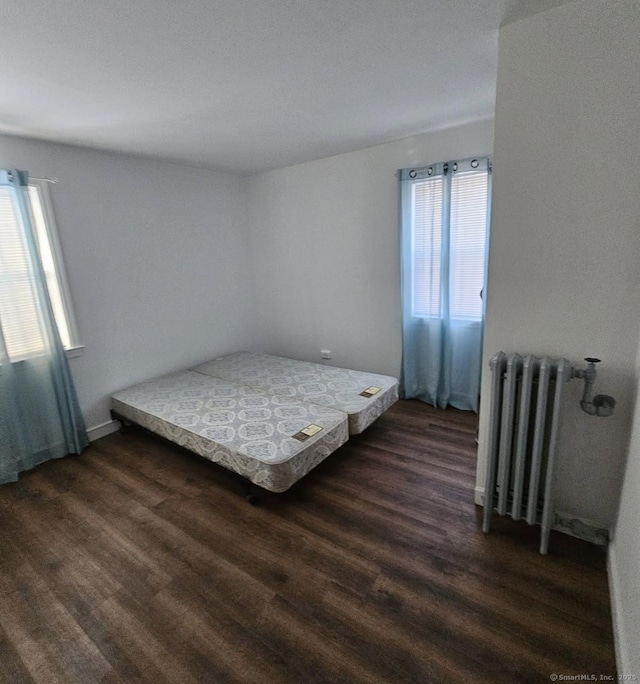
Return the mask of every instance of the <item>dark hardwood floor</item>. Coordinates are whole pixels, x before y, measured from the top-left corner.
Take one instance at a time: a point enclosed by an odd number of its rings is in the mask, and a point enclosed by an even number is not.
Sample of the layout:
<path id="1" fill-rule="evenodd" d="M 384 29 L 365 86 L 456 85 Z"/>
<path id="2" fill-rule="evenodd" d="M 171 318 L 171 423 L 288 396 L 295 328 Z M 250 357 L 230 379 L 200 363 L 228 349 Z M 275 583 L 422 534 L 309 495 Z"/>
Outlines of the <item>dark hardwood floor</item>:
<path id="1" fill-rule="evenodd" d="M 0 490 L 0 681 L 11 683 L 169 682 L 310 683 L 546 682 L 552 674 L 613 674 L 615 670 L 604 551 L 553 532 L 548 558 L 537 554 L 539 529 L 496 518 L 493 532 L 486 537 L 479 529 L 479 512 L 473 504 L 476 420 L 474 415 L 453 411 L 437 411 L 416 402 L 400 402 L 362 435 L 355 437 L 285 495 L 266 495 L 257 508 L 244 501 L 237 479 L 209 462 L 139 430 L 112 435 L 93 444 L 83 455 L 47 463 Z"/>

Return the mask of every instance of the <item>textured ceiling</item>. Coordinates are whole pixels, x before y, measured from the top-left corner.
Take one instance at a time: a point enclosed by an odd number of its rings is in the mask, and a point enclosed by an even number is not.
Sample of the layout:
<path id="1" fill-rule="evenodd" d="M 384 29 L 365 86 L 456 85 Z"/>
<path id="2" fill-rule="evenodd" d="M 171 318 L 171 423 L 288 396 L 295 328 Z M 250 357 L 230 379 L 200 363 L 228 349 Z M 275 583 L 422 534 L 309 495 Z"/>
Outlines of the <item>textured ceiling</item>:
<path id="1" fill-rule="evenodd" d="M 311 0 L 229 0 L 25 0 L 19 3 L 3 3 L 0 9 L 0 43 L 4 48 L 0 69 L 0 132 L 149 156 L 197 166 L 249 173 L 336 154 L 442 127 L 491 117 L 494 107 L 498 25 L 505 20 L 562 3 L 549 0 Z"/>

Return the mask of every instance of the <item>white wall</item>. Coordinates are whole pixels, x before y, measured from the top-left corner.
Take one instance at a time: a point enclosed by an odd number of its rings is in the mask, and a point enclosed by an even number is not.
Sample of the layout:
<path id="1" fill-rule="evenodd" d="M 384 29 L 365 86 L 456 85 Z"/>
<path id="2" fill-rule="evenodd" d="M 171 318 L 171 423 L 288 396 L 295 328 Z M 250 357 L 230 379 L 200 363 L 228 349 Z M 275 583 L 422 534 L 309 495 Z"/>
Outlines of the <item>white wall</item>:
<path id="1" fill-rule="evenodd" d="M 0 167 L 26 168 L 34 175 L 60 178 L 51 191 L 84 354 L 69 361 L 88 428 L 108 422 L 108 395 L 119 388 L 237 349 L 259 350 L 318 361 L 320 348 L 329 347 L 335 355 L 330 363 L 398 375 L 401 351 L 398 265 L 397 168 L 445 159 L 491 153 L 493 121 L 484 121 L 259 175 L 249 179 L 134 157 L 5 136 L 0 138 Z"/>
<path id="2" fill-rule="evenodd" d="M 483 487 L 488 415 L 488 360 L 497 350 L 545 353 L 579 361 L 587 355 L 603 358 L 595 392 L 612 394 L 619 402 L 614 418 L 589 417 L 578 408 L 583 385 L 575 379 L 569 386 L 569 398 L 559 448 L 556 508 L 605 526 L 611 525 L 617 503 L 630 428 L 634 391 L 634 363 L 640 319 L 640 266 L 639 119 L 640 49 L 637 1 L 579 0 L 504 27 L 500 30 L 494 161 L 494 188 L 484 360 L 478 487 Z"/>
<path id="3" fill-rule="evenodd" d="M 619 674 L 636 674 L 640 672 L 640 476 L 640 347 L 636 361 L 636 398 L 631 440 L 619 510 L 612 542 L 608 548 L 609 562 L 609 579 Z"/>
<path id="4" fill-rule="evenodd" d="M 0 166 L 26 169 L 33 175 L 59 177 L 59 183 L 52 187 L 52 197 L 82 344 L 86 346 L 83 356 L 69 360 L 87 427 L 91 428 L 108 420 L 108 395 L 116 389 L 241 348 L 260 348 L 256 325 L 255 292 L 247 243 L 247 223 L 242 185 L 239 177 L 121 155 L 8 137 L 0 137 Z"/>
<path id="5" fill-rule="evenodd" d="M 265 333 L 266 351 L 318 362 L 320 348 L 329 348 L 333 354 L 331 364 L 395 375 L 399 372 L 401 352 L 398 235 L 398 182 L 394 173 L 400 168 L 455 158 L 488 154 L 492 151 L 493 121 L 488 120 L 452 129 L 444 130 L 258 175 L 247 181 L 259 306 Z"/>

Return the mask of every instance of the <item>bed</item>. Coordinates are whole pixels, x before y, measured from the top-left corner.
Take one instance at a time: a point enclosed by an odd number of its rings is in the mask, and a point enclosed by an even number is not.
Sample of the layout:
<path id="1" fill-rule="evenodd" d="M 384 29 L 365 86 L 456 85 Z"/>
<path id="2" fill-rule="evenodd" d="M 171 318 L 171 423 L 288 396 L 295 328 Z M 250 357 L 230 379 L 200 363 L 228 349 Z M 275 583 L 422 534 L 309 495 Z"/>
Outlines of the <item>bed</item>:
<path id="1" fill-rule="evenodd" d="M 359 434 L 370 425 L 398 399 L 398 381 L 393 377 L 299 361 L 282 357 L 244 352 L 237 352 L 194 367 L 192 371 L 256 388 L 277 396 L 294 398 L 336 409 L 349 415 L 349 434 Z"/>
<path id="2" fill-rule="evenodd" d="M 238 474 L 259 487 L 274 492 L 284 492 L 347 441 L 350 434 L 360 433 L 397 400 L 397 380 L 392 377 L 326 366 L 268 355 L 239 352 L 117 392 L 111 398 L 112 416 L 122 421 L 135 423 Z"/>
<path id="3" fill-rule="evenodd" d="M 118 392 L 111 397 L 113 416 L 137 424 L 224 467 L 237 473 L 262 488 L 274 492 L 283 492 L 348 440 L 348 420 L 346 414 L 327 407 L 269 393 L 256 388 L 234 383 L 191 371 L 182 371 Z"/>

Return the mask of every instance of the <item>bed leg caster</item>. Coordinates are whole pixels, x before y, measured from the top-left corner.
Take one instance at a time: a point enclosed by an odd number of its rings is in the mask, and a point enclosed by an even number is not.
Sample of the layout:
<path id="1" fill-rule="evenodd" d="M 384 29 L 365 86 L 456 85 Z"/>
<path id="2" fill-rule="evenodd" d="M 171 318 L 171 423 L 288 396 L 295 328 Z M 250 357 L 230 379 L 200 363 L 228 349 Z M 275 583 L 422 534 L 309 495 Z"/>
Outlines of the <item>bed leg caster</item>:
<path id="1" fill-rule="evenodd" d="M 261 499 L 259 490 L 256 486 L 251 483 L 247 483 L 244 487 L 244 497 L 247 502 L 252 506 L 256 506 L 260 505 Z"/>
<path id="2" fill-rule="evenodd" d="M 120 422 L 120 427 L 119 432 L 124 433 L 128 432 L 129 428 L 131 427 L 132 423 L 127 420 L 112 410 L 110 410 L 110 415 L 112 420 Z"/>

